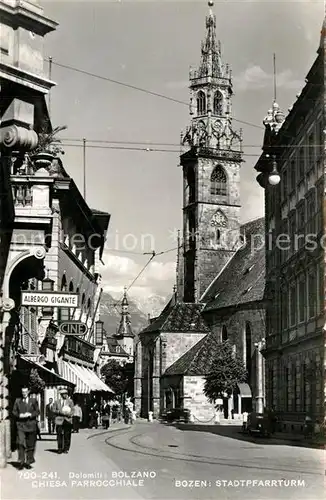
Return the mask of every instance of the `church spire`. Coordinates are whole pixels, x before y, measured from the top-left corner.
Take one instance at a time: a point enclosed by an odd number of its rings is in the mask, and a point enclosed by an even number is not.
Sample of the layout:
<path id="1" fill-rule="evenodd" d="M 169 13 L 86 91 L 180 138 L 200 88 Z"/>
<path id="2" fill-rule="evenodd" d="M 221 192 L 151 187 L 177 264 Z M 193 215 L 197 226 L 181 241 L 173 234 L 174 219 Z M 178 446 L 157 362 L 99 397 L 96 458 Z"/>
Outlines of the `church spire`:
<path id="1" fill-rule="evenodd" d="M 216 42 L 216 17 L 213 13 L 212 8 L 214 5 L 214 1 L 209 1 L 208 4 L 210 8 L 209 10 L 209 14 L 206 18 L 206 39 L 202 42 L 201 55 L 201 62 L 199 70 L 199 75 L 203 77 L 207 76 L 216 78 L 223 77 L 223 69 L 221 59 L 221 45 L 220 41 Z"/>
<path id="2" fill-rule="evenodd" d="M 124 290 L 124 294 L 123 299 L 121 304 L 122 306 L 120 323 L 116 334 L 116 337 L 122 338 L 129 337 L 134 338 L 134 334 L 132 330 L 129 312 L 129 305 L 127 297 L 127 289 L 125 286 Z"/>
<path id="3" fill-rule="evenodd" d="M 206 36 L 201 47 L 201 58 L 199 68 L 195 70 L 191 69 L 189 74 L 190 84 L 190 110 L 191 124 L 182 136 L 181 145 L 185 146 L 206 148 L 212 150 L 233 150 L 242 152 L 242 131 L 236 132 L 232 129 L 232 98 L 233 92 L 231 71 L 228 64 L 224 65 L 222 61 L 221 50 L 221 44 L 216 35 L 216 17 L 213 13 L 212 8 L 215 3 L 211 0 L 208 2 L 209 14 L 206 18 Z"/>

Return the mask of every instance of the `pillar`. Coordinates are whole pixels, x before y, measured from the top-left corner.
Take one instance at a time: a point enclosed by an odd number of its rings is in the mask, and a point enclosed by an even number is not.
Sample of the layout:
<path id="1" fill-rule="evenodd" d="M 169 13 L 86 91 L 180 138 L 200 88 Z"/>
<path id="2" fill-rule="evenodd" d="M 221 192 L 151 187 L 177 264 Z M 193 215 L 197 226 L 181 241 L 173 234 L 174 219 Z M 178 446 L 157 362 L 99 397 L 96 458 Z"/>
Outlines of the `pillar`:
<path id="1" fill-rule="evenodd" d="M 160 339 L 157 339 L 154 345 L 155 345 L 153 356 L 153 408 L 154 416 L 156 419 L 159 415 L 160 409 Z"/>
<path id="2" fill-rule="evenodd" d="M 263 413 L 264 407 L 264 389 L 263 370 L 264 366 L 263 361 L 263 356 L 261 352 L 263 346 L 263 342 L 261 341 L 256 344 L 255 343 L 256 349 L 256 406 L 255 411 L 258 413 Z"/>
<path id="3" fill-rule="evenodd" d="M 5 336 L 6 330 L 9 324 L 11 314 L 10 311 L 14 308 L 15 304 L 12 299 L 4 299 L 2 303 L 0 301 L 0 313 L 3 312 L 2 317 L 2 321 L 0 325 L 0 390 L 1 388 L 0 397 L 0 468 L 5 468 L 7 464 L 7 459 L 11 457 L 11 432 L 8 407 L 9 403 L 8 378 L 5 369 L 4 357 L 5 353 Z"/>
<path id="4" fill-rule="evenodd" d="M 142 346 L 140 341 L 136 343 L 135 361 L 135 365 L 134 388 L 134 398 L 136 415 L 139 416 L 141 411 L 142 381 Z"/>

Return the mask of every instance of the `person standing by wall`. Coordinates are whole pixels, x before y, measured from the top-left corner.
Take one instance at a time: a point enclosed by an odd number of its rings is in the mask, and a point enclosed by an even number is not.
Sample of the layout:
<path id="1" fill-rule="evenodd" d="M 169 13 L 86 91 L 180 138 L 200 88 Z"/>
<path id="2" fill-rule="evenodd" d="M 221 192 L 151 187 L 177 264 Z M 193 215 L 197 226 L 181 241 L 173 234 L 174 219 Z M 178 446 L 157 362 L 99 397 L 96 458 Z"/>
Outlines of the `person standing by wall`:
<path id="1" fill-rule="evenodd" d="M 73 408 L 73 432 L 79 433 L 80 424 L 82 420 L 82 410 L 78 402 L 76 402 Z"/>
<path id="2" fill-rule="evenodd" d="M 13 414 L 17 423 L 17 438 L 19 469 L 22 470 L 25 466 L 28 470 L 35 461 L 34 457 L 37 437 L 37 418 L 40 413 L 37 400 L 29 396 L 29 389 L 26 387 L 21 388 L 22 398 L 17 398 L 13 407 Z"/>
<path id="3" fill-rule="evenodd" d="M 248 412 L 246 411 L 244 411 L 242 415 L 243 416 L 243 420 L 242 431 L 245 432 L 247 431 L 248 419 Z"/>
<path id="4" fill-rule="evenodd" d="M 58 454 L 64 453 L 68 453 L 71 444 L 72 422 L 73 409 L 74 405 L 72 400 L 68 397 L 68 393 L 67 389 L 62 389 L 60 392 L 60 399 L 56 401 L 53 406 L 53 412 L 55 415 L 55 422 L 57 435 L 58 449 Z"/>
<path id="5" fill-rule="evenodd" d="M 46 417 L 48 424 L 48 430 L 49 434 L 52 434 L 52 432 L 55 432 L 55 416 L 53 412 L 53 398 L 49 398 L 49 402 L 46 406 Z"/>
<path id="6" fill-rule="evenodd" d="M 110 425 L 111 411 L 111 407 L 108 402 L 109 401 L 105 400 L 103 405 L 102 412 L 102 423 L 104 428 L 105 426 L 105 429 L 108 429 Z"/>

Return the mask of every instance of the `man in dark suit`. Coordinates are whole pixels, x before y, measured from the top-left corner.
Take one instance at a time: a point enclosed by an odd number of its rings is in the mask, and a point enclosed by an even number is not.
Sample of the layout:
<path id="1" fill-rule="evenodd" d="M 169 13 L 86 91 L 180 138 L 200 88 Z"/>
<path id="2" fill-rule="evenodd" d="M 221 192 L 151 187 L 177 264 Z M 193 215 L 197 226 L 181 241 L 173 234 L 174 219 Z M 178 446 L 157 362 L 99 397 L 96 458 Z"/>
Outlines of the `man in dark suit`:
<path id="1" fill-rule="evenodd" d="M 17 439 L 18 453 L 19 469 L 21 470 L 25 467 L 29 469 L 31 468 L 31 464 L 35 462 L 34 456 L 37 436 L 37 418 L 40 413 L 37 400 L 29 396 L 29 390 L 26 386 L 21 389 L 22 394 L 22 398 L 16 399 L 13 408 L 13 414 L 16 420 L 17 426 Z"/>
<path id="2" fill-rule="evenodd" d="M 57 435 L 58 449 L 58 453 L 68 453 L 71 443 L 72 423 L 73 409 L 74 405 L 72 400 L 68 397 L 68 393 L 67 389 L 62 389 L 60 392 L 60 399 L 56 401 L 53 405 L 53 412 L 55 415 L 55 422 Z"/>
<path id="3" fill-rule="evenodd" d="M 55 416 L 53 412 L 53 398 L 49 398 L 49 402 L 46 406 L 46 416 L 48 423 L 48 430 L 49 434 L 52 434 L 52 430 L 54 433 L 55 429 Z"/>

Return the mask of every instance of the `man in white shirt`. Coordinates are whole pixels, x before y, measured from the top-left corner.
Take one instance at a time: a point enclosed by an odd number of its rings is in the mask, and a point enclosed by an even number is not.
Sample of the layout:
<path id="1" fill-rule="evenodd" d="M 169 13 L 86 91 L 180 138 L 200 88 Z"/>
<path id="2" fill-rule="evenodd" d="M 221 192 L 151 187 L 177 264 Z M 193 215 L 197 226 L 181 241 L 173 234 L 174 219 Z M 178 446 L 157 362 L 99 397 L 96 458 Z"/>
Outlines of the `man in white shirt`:
<path id="1" fill-rule="evenodd" d="M 243 412 L 242 417 L 243 415 L 243 424 L 242 429 L 244 433 L 247 429 L 248 416 L 248 412 L 244 411 L 246 412 Z"/>
<path id="2" fill-rule="evenodd" d="M 55 420 L 57 436 L 58 448 L 58 453 L 68 453 L 71 443 L 72 423 L 73 409 L 74 405 L 72 400 L 68 397 L 68 393 L 67 389 L 62 389 L 60 392 L 60 399 L 56 401 L 53 406 L 53 413 L 56 415 Z"/>

